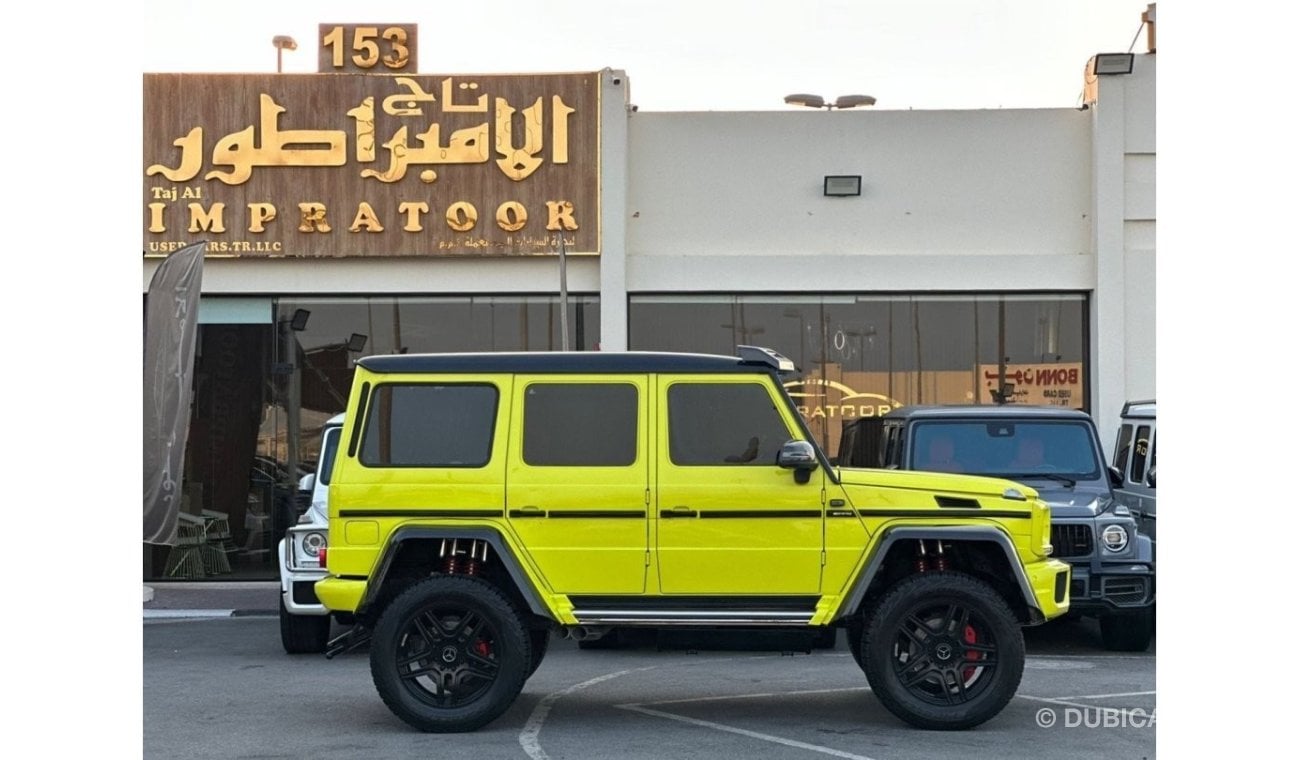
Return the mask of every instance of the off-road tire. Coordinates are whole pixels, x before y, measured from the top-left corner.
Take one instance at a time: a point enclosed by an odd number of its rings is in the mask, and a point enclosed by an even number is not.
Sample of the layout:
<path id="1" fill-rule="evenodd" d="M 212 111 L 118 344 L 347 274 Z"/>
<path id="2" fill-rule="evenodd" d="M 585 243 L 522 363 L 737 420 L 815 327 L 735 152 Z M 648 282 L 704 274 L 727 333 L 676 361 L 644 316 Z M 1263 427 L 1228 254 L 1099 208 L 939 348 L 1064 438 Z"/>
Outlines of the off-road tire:
<path id="1" fill-rule="evenodd" d="M 1151 614 L 1148 609 L 1134 612 L 1100 615 L 1099 622 L 1103 645 L 1108 651 L 1144 652 L 1149 649 L 1154 633 Z"/>
<path id="2" fill-rule="evenodd" d="M 861 644 L 861 657 L 871 689 L 890 712 L 911 725 L 925 729 L 956 730 L 972 728 L 996 716 L 1014 696 L 1023 674 L 1025 650 L 1020 625 L 1004 599 L 989 584 L 965 574 L 954 572 L 934 572 L 909 576 L 887 592 L 871 613 Z"/>
<path id="3" fill-rule="evenodd" d="M 501 592 L 486 581 L 474 577 L 437 575 L 418 582 L 398 595 L 380 616 L 373 633 L 370 649 L 371 676 L 383 701 L 396 716 L 421 731 L 439 733 L 472 731 L 496 719 L 509 708 L 520 692 L 532 667 L 532 643 L 519 613 Z"/>
<path id="4" fill-rule="evenodd" d="M 318 654 L 326 651 L 329 639 L 331 619 L 329 615 L 290 615 L 281 598 L 279 605 L 279 613 L 280 633 L 283 647 L 287 654 Z"/>

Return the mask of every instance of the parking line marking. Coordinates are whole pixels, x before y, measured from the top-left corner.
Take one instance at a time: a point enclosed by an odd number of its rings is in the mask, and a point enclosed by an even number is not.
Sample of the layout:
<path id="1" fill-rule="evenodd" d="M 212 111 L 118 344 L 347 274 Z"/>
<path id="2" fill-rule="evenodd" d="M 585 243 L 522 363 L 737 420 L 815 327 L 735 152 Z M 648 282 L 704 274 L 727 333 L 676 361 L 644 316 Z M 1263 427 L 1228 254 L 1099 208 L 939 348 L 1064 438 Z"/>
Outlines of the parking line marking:
<path id="1" fill-rule="evenodd" d="M 540 746 L 538 738 L 543 725 L 554 703 L 563 697 L 575 692 L 624 675 L 678 665 L 686 665 L 742 659 L 761 659 L 779 657 L 784 655 L 761 654 L 743 657 L 692 658 L 682 662 L 660 664 L 608 673 L 548 694 L 535 706 L 519 736 L 519 743 L 531 760 L 549 760 L 549 756 Z"/>
<path id="2" fill-rule="evenodd" d="M 1056 699 L 1067 700 L 1092 699 L 1103 699 L 1124 697 L 1156 695 L 1157 691 L 1145 691 L 1105 694 L 1084 695 L 1060 697 Z"/>
<path id="3" fill-rule="evenodd" d="M 1033 701 L 1079 708 L 1085 710 L 1098 710 L 1110 713 L 1124 713 L 1142 708 L 1112 707 L 1095 705 L 1076 702 L 1065 699 L 1048 698 L 1017 694 L 1015 697 Z"/>
<path id="4" fill-rule="evenodd" d="M 634 705 L 620 705 L 622 709 L 638 712 L 644 714 L 748 737 L 786 746 L 853 760 L 873 760 L 871 758 L 830 748 L 752 731 L 709 721 L 706 721 Z"/>
<path id="5" fill-rule="evenodd" d="M 538 739 L 542 726 L 554 703 L 563 696 L 630 673 L 655 669 L 657 665 L 608 673 L 570 686 L 546 695 L 535 707 L 519 736 L 519 743 L 527 755 L 534 760 L 549 760 L 549 756 L 540 746 Z"/>

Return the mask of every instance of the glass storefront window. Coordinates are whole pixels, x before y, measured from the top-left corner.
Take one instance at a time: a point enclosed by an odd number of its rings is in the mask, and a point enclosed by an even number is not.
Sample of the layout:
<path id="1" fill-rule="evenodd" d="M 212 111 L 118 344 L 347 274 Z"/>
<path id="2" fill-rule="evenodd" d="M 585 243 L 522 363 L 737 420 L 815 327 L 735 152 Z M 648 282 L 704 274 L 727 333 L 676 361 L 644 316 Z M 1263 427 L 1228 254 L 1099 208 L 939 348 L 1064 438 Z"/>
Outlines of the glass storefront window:
<path id="1" fill-rule="evenodd" d="M 632 295 L 629 300 L 629 349 L 734 354 L 736 344 L 752 344 L 771 348 L 793 359 L 800 371 L 788 379 L 787 387 L 822 448 L 834 457 L 843 422 L 862 416 L 877 416 L 901 405 L 993 403 L 1050 404 L 1086 409 L 1087 302 L 1084 294 L 882 295 L 691 295 Z"/>
<path id="2" fill-rule="evenodd" d="M 275 545 L 306 504 L 298 502 L 297 481 L 315 468 L 323 425 L 345 408 L 356 359 L 369 354 L 561 350 L 559 297 L 486 295 L 449 297 L 299 297 L 274 299 L 274 322 L 259 324 L 201 323 L 197 340 L 194 396 L 186 455 L 184 510 L 219 527 L 201 554 L 191 551 L 181 563 L 174 548 L 145 545 L 144 580 L 241 579 L 269 580 L 278 577 Z M 570 294 L 568 301 L 569 346 L 573 350 L 596 350 L 600 333 L 599 299 L 596 295 Z M 221 297 L 205 299 L 206 307 L 221 306 Z"/>

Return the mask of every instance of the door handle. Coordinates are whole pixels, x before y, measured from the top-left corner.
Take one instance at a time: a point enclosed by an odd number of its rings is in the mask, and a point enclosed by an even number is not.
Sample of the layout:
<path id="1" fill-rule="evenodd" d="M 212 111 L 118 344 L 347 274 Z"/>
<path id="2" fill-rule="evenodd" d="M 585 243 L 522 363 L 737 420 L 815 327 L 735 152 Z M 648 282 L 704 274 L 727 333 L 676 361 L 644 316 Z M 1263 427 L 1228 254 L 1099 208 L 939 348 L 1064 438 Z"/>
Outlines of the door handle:
<path id="1" fill-rule="evenodd" d="M 680 505 L 667 510 L 661 510 L 660 518 L 695 517 L 698 515 L 697 511 L 686 506 Z"/>
<path id="2" fill-rule="evenodd" d="M 513 509 L 509 511 L 509 517 L 514 518 L 542 518 L 546 517 L 546 512 L 535 505 L 527 505 L 517 509 Z"/>

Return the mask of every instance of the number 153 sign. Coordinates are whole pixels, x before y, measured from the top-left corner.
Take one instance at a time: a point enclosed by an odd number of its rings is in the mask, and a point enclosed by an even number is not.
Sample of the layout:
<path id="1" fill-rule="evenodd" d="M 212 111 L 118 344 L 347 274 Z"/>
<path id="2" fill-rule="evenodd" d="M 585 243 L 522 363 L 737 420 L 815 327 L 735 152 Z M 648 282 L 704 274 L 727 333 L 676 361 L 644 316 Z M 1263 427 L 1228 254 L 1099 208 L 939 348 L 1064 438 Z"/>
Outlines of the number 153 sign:
<path id="1" fill-rule="evenodd" d="M 318 32 L 318 73 L 413 73 L 417 71 L 417 24 L 320 24 Z"/>

